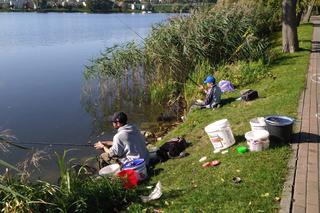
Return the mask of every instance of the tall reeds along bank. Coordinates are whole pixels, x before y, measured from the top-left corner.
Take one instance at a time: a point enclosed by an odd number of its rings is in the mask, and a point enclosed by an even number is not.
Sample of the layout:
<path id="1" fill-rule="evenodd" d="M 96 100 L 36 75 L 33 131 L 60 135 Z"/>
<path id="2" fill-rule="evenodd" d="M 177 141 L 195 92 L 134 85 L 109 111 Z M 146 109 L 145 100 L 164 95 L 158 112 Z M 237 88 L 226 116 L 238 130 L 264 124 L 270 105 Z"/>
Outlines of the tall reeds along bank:
<path id="1" fill-rule="evenodd" d="M 184 94 L 185 84 L 190 78 L 196 77 L 198 71 L 214 74 L 215 70 L 221 65 L 233 63 L 240 61 L 248 62 L 261 60 L 263 62 L 268 61 L 267 50 L 269 46 L 268 37 L 278 23 L 271 19 L 272 14 L 272 10 L 265 7 L 264 2 L 257 2 L 241 3 L 226 5 L 218 5 L 211 9 L 207 10 L 195 11 L 188 15 L 182 15 L 170 18 L 167 22 L 153 26 L 151 33 L 144 41 L 142 46 L 131 43 L 113 51 L 108 50 L 99 58 L 93 61 L 91 65 L 87 67 L 85 73 L 87 77 L 104 78 L 114 74 L 123 72 L 127 69 L 133 69 L 139 67 L 143 67 L 145 71 L 151 98 L 154 103 L 165 103 L 178 97 Z M 205 71 L 197 69 L 202 63 L 207 63 L 210 69 Z M 202 83 L 203 79 L 199 79 L 198 83 Z"/>
<path id="2" fill-rule="evenodd" d="M 85 167 L 81 167 L 77 172 L 70 167 L 71 160 L 67 162 L 66 157 L 69 150 L 61 154 L 56 153 L 60 176 L 58 183 L 55 184 L 40 180 L 32 181 L 25 179 L 22 171 L 12 165 L 0 160 L 0 167 L 7 167 L 6 172 L 0 175 L 0 211 L 4 213 L 19 212 L 108 212 L 119 212 L 125 209 L 129 204 L 137 199 L 137 194 L 134 189 L 126 190 L 123 186 L 122 181 L 116 177 L 112 178 L 108 177 L 95 177 L 86 175 Z"/>
<path id="3" fill-rule="evenodd" d="M 18 212 L 105 212 L 108 210 L 111 212 L 118 212 L 125 209 L 130 203 L 137 200 L 138 198 L 135 190 L 125 190 L 122 185 L 121 181 L 117 179 L 112 180 L 107 177 L 101 177 L 98 179 L 90 177 L 84 178 L 73 176 L 70 177 L 70 191 L 66 191 L 58 185 L 52 184 L 45 181 L 39 181 L 27 183 L 21 183 L 16 177 L 11 177 L 7 176 L 0 176 L 0 211 L 5 213 Z"/>

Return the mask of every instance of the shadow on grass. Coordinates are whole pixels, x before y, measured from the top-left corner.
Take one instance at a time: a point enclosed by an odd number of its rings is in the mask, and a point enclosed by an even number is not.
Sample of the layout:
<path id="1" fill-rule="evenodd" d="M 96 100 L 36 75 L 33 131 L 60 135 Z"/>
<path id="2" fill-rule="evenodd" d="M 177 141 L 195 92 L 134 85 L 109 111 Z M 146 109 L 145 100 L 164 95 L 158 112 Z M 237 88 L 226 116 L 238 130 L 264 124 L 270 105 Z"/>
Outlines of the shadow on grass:
<path id="1" fill-rule="evenodd" d="M 163 171 L 165 170 L 161 168 L 155 168 L 155 166 L 156 164 L 153 165 L 151 165 L 148 169 L 148 176 L 149 178 L 157 176 Z"/>
<path id="2" fill-rule="evenodd" d="M 289 143 L 288 142 L 284 142 L 276 140 L 273 140 L 271 136 L 270 138 L 270 142 L 269 149 L 273 149 L 280 148 L 285 146 L 289 146 Z"/>
<path id="3" fill-rule="evenodd" d="M 288 60 L 300 57 L 301 56 L 295 55 L 283 54 L 285 55 L 280 56 L 275 60 L 272 62 L 271 67 L 275 67 L 279 65 L 291 65 L 291 62 L 289 61 Z M 310 51 L 309 49 L 308 51 Z"/>
<path id="4" fill-rule="evenodd" d="M 236 141 L 235 144 L 236 145 L 247 140 L 245 138 L 244 135 L 234 135 L 235 141 Z"/>
<path id="5" fill-rule="evenodd" d="M 236 101 L 237 98 L 231 97 L 229 98 L 221 99 L 221 107 L 222 107 L 231 103 L 235 101 Z"/>
<path id="6" fill-rule="evenodd" d="M 302 39 L 298 41 L 301 42 L 310 42 L 311 44 L 312 41 L 308 39 Z"/>
<path id="7" fill-rule="evenodd" d="M 299 48 L 299 51 L 304 51 L 311 52 L 313 51 L 309 48 Z"/>

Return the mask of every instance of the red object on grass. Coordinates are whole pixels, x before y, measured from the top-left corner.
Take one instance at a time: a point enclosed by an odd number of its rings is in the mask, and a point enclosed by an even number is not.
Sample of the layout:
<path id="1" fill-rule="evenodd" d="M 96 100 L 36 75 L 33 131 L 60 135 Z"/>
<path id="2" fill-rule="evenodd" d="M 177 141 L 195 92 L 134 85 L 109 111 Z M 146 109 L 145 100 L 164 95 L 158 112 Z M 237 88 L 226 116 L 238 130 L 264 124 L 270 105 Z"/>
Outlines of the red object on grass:
<path id="1" fill-rule="evenodd" d="M 138 175 L 136 171 L 132 169 L 126 169 L 128 170 L 124 170 L 117 173 L 116 175 L 122 179 L 124 188 L 127 189 L 134 188 L 138 183 Z"/>
<path id="2" fill-rule="evenodd" d="M 202 167 L 211 167 L 216 166 L 220 164 L 220 161 L 219 160 L 215 160 L 213 161 L 204 163 L 203 165 L 202 163 Z"/>

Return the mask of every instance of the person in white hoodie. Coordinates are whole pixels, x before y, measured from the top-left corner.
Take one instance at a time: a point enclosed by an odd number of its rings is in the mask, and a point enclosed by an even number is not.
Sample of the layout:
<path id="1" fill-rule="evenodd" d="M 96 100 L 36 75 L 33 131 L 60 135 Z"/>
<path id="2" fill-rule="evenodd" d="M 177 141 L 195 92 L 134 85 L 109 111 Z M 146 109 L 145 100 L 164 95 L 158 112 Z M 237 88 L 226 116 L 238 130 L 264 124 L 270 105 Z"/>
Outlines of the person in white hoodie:
<path id="1" fill-rule="evenodd" d="M 93 145 L 96 149 L 100 149 L 105 152 L 100 155 L 99 166 L 101 168 L 104 166 L 108 165 L 116 161 L 118 163 L 123 164 L 127 162 L 131 161 L 135 159 L 144 159 L 147 166 L 149 162 L 149 153 L 146 147 L 145 139 L 140 132 L 140 130 L 133 125 L 127 123 L 127 115 L 123 112 L 115 112 L 112 119 L 113 127 L 118 130 L 114 137 L 113 136 L 113 141 L 99 141 Z"/>

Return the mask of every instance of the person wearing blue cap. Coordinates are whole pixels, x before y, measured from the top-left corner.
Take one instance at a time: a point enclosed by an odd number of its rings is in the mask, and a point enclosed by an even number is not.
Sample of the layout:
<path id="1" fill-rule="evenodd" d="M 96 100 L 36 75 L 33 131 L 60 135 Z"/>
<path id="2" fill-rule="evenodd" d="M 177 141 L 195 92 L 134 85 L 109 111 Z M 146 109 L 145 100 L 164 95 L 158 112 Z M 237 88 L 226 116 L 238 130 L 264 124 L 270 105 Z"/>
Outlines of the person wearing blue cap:
<path id="1" fill-rule="evenodd" d="M 221 98 L 221 89 L 216 84 L 216 80 L 214 76 L 210 75 L 206 77 L 206 78 L 204 81 L 205 84 L 207 84 L 207 89 L 206 89 L 202 86 L 201 85 L 201 89 L 205 92 L 206 96 L 204 100 L 205 101 L 197 101 L 193 106 L 192 104 L 191 109 L 200 108 L 200 109 L 209 108 L 216 108 L 220 106 Z"/>

